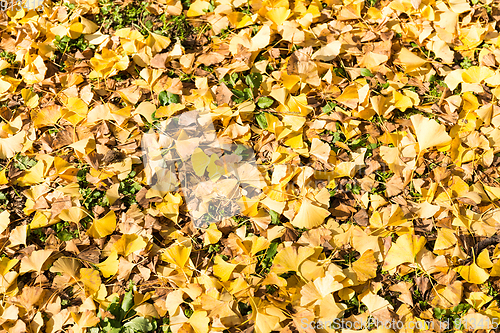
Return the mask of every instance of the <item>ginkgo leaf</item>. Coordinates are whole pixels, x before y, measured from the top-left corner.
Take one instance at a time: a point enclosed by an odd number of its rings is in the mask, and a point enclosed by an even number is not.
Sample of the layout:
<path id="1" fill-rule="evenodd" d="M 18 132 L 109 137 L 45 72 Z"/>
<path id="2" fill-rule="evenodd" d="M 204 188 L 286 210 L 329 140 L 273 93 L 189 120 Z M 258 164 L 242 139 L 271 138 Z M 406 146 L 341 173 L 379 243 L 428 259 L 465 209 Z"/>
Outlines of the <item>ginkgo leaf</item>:
<path id="1" fill-rule="evenodd" d="M 59 214 L 58 216 L 61 220 L 66 221 L 71 221 L 77 223 L 86 216 L 85 210 L 81 207 L 75 207 L 77 206 L 66 209 L 63 209 Z"/>
<path id="2" fill-rule="evenodd" d="M 274 260 L 272 265 L 271 271 L 277 274 L 281 274 L 286 272 L 293 271 L 298 272 L 301 264 L 309 257 L 314 254 L 314 248 L 302 247 L 299 248 L 291 246 L 283 249 L 284 250 L 279 251 Z"/>
<path id="3" fill-rule="evenodd" d="M 402 48 L 394 62 L 394 63 L 399 64 L 404 66 L 405 70 L 405 72 L 410 72 L 416 69 L 417 69 L 427 63 L 427 60 L 424 59 L 420 57 L 406 48 Z"/>
<path id="4" fill-rule="evenodd" d="M 3 276 L 7 274 L 7 272 L 11 270 L 19 261 L 18 259 L 10 259 L 7 257 L 3 257 L 0 261 L 0 275 Z"/>
<path id="5" fill-rule="evenodd" d="M 4 211 L 0 213 L 0 234 L 2 234 L 7 228 L 10 223 L 10 213 L 6 210 L 4 210 Z"/>
<path id="6" fill-rule="evenodd" d="M 96 316 L 94 312 L 89 310 L 87 310 L 81 313 L 77 313 L 71 312 L 71 316 L 74 321 L 83 332 L 83 329 L 97 325 L 100 321 L 100 319 Z"/>
<path id="7" fill-rule="evenodd" d="M 188 262 L 191 251 L 191 246 L 187 247 L 183 245 L 179 244 L 174 244 L 166 249 L 161 255 L 161 259 L 175 265 L 180 268 L 183 268 L 186 264 Z"/>
<path id="8" fill-rule="evenodd" d="M 481 284 L 488 280 L 489 276 L 490 276 L 487 271 L 482 268 L 480 268 L 474 261 L 471 265 L 467 266 L 459 266 L 459 267 L 455 269 L 460 275 L 463 279 L 470 283 L 479 284 Z"/>
<path id="9" fill-rule="evenodd" d="M 228 281 L 232 273 L 237 266 L 237 264 L 232 264 L 227 262 L 223 260 L 221 256 L 216 256 L 214 259 L 214 275 L 220 278 L 222 282 Z"/>
<path id="10" fill-rule="evenodd" d="M 448 134 L 444 125 L 438 124 L 435 120 L 427 118 L 419 114 L 410 117 L 410 119 L 414 128 L 417 139 L 419 146 L 420 151 L 436 146 L 444 146 L 450 144 L 452 139 Z"/>
<path id="11" fill-rule="evenodd" d="M 86 292 L 87 290 L 87 295 L 92 295 L 96 293 L 99 289 L 101 284 L 101 279 L 99 273 L 99 271 L 92 268 L 81 268 L 80 271 L 80 280 L 83 284 L 85 287 Z"/>
<path id="12" fill-rule="evenodd" d="M 292 12 L 288 9 L 284 7 L 277 7 L 279 8 L 274 8 L 268 11 L 267 10 L 266 17 L 268 18 L 278 26 L 282 24 L 288 18 L 291 13 Z"/>
<path id="13" fill-rule="evenodd" d="M 322 224 L 325 218 L 331 214 L 327 209 L 314 205 L 309 199 L 304 199 L 301 204 L 300 208 L 298 212 L 291 222 L 295 227 L 302 228 L 311 228 L 316 227 Z"/>
<path id="14" fill-rule="evenodd" d="M 378 265 L 374 255 L 374 252 L 371 248 L 362 254 L 361 257 L 352 264 L 352 267 L 356 274 L 359 281 L 363 282 L 376 277 L 376 273 Z"/>
<path id="15" fill-rule="evenodd" d="M 196 148 L 193 153 L 191 157 L 191 159 L 192 165 L 196 175 L 201 177 L 202 176 L 203 176 L 207 168 L 211 161 L 211 158 L 203 152 L 200 148 Z"/>
<path id="16" fill-rule="evenodd" d="M 19 272 L 21 274 L 34 271 L 40 274 L 43 266 L 50 256 L 54 251 L 52 250 L 37 250 L 39 251 L 34 251 L 28 256 L 22 258 L 20 267 Z"/>
<path id="17" fill-rule="evenodd" d="M 324 277 L 319 277 L 302 287 L 300 292 L 302 296 L 301 299 L 301 306 L 306 306 L 311 303 L 316 302 L 324 298 L 328 295 L 343 288 L 344 287 L 341 282 L 335 280 L 332 275 L 329 274 Z"/>
<path id="18" fill-rule="evenodd" d="M 61 273 L 69 275 L 71 277 L 75 280 L 77 279 L 77 275 L 81 266 L 80 262 L 78 259 L 74 258 L 66 258 L 62 257 L 55 261 L 50 269 L 51 272 L 56 273 Z"/>
<path id="19" fill-rule="evenodd" d="M 186 14 L 189 17 L 194 17 L 202 15 L 204 15 L 210 6 L 210 4 L 208 1 L 200 0 L 196 0 L 196 1 L 192 3 L 189 7 L 189 9 Z"/>
<path id="20" fill-rule="evenodd" d="M 222 232 L 219 231 L 215 223 L 211 223 L 209 227 L 205 230 L 204 239 L 204 246 L 207 246 L 211 244 L 215 244 L 219 241 L 222 236 Z"/>
<path id="21" fill-rule="evenodd" d="M 118 255 L 116 252 L 112 252 L 107 259 L 100 263 L 94 266 L 98 267 L 102 274 L 105 278 L 108 278 L 117 274 L 119 268 L 119 264 Z"/>
<path id="22" fill-rule="evenodd" d="M 87 234 L 94 238 L 102 238 L 113 233 L 116 227 L 116 217 L 115 212 L 111 210 L 111 211 L 106 214 L 103 218 L 99 219 L 94 219 L 94 220 L 90 228 L 88 229 Z"/>
<path id="23" fill-rule="evenodd" d="M 6 138 L 0 138 L 0 159 L 11 159 L 14 155 L 22 150 L 26 135 L 25 131 L 20 131 L 20 132 L 10 137 Z"/>
<path id="24" fill-rule="evenodd" d="M 118 241 L 114 243 L 111 250 L 116 252 L 116 253 L 125 257 L 134 252 L 145 248 L 148 243 L 144 241 L 143 237 L 135 234 L 124 234 Z"/>
<path id="25" fill-rule="evenodd" d="M 195 333 L 208 333 L 210 320 L 207 315 L 207 311 L 194 311 L 189 319 L 189 322 L 193 329 L 194 329 Z"/>
<path id="26" fill-rule="evenodd" d="M 458 305 L 462 299 L 462 296 L 464 288 L 461 281 L 456 280 L 452 283 L 448 285 L 440 285 L 436 287 L 433 291 L 435 295 L 434 299 L 430 302 L 433 306 L 438 307 L 442 309 L 448 309 Z"/>
<path id="27" fill-rule="evenodd" d="M 397 238 L 396 243 L 393 243 L 386 257 L 382 268 L 389 271 L 404 263 L 416 263 L 416 257 L 423 248 L 427 240 L 424 237 L 410 234 L 404 234 Z"/>
<path id="28" fill-rule="evenodd" d="M 209 174 L 209 178 L 214 182 L 215 182 L 220 179 L 220 177 L 226 174 L 226 170 L 223 163 L 215 153 L 210 156 L 210 160 L 208 166 L 207 165 L 207 170 Z"/>
<path id="29" fill-rule="evenodd" d="M 146 45 L 148 45 L 153 51 L 155 53 L 161 52 L 164 49 L 169 46 L 171 42 L 170 38 L 153 33 L 150 33 L 149 37 L 146 40 Z"/>
<path id="30" fill-rule="evenodd" d="M 393 309 L 392 305 L 385 299 L 377 295 L 370 292 L 368 292 L 368 293 L 360 298 L 360 301 L 367 306 L 368 310 L 371 314 L 373 314 L 388 308 Z"/>
<path id="31" fill-rule="evenodd" d="M 51 104 L 43 107 L 39 110 L 35 109 L 36 110 L 31 110 L 31 115 L 34 126 L 39 128 L 56 124 L 59 119 L 61 118 L 62 114 L 62 110 L 61 106 L 55 104 Z"/>
<path id="32" fill-rule="evenodd" d="M 21 94 L 23 98 L 25 105 L 30 108 L 34 108 L 38 106 L 39 102 L 39 97 L 37 94 L 30 90 L 25 88 L 21 90 Z"/>
<path id="33" fill-rule="evenodd" d="M 491 260 L 490 261 L 489 253 L 487 249 L 484 249 L 477 257 L 477 265 L 481 268 L 485 269 L 493 267 L 493 264 Z"/>
<path id="34" fill-rule="evenodd" d="M 328 160 L 330 156 L 331 148 L 327 143 L 323 142 L 317 138 L 313 138 L 311 147 L 310 152 L 310 154 L 316 157 L 324 163 L 328 163 Z"/>

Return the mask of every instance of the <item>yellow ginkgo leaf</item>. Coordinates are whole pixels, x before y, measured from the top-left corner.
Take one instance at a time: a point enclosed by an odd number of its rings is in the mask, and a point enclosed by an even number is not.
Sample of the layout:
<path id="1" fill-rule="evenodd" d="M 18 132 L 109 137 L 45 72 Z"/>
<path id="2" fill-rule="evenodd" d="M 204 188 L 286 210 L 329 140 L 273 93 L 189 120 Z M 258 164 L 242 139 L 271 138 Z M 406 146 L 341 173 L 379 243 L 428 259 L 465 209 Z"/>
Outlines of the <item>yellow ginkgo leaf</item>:
<path id="1" fill-rule="evenodd" d="M 6 138 L 0 138 L 0 159 L 9 159 L 22 150 L 25 141 L 26 135 L 26 131 L 20 131 L 20 132 L 10 137 Z"/>
<path id="2" fill-rule="evenodd" d="M 339 281 L 335 280 L 333 276 L 328 274 L 324 277 L 319 277 L 303 286 L 300 291 L 301 296 L 301 306 L 307 306 L 316 301 L 324 298 L 328 295 L 336 291 L 343 289 L 344 286 Z"/>
<path id="3" fill-rule="evenodd" d="M 183 268 L 186 264 L 188 262 L 192 247 L 190 246 L 185 246 L 181 244 L 173 244 L 162 253 L 161 258 L 163 260 L 175 265 L 180 268 Z"/>
<path id="4" fill-rule="evenodd" d="M 436 146 L 445 146 L 451 143 L 452 139 L 448 134 L 444 125 L 438 124 L 435 120 L 431 119 L 425 117 L 420 114 L 410 116 L 410 119 L 414 128 L 417 139 L 419 146 L 420 151 Z"/>
<path id="5" fill-rule="evenodd" d="M 196 175 L 200 177 L 203 176 L 207 168 L 211 161 L 211 158 L 203 152 L 200 148 L 196 148 L 193 153 L 191 157 L 191 159 L 192 165 Z"/>
<path id="6" fill-rule="evenodd" d="M 282 25 L 285 20 L 290 16 L 291 12 L 292 11 L 284 7 L 277 7 L 279 8 L 274 8 L 268 11 L 265 16 L 273 22 L 278 26 Z"/>
<path id="7" fill-rule="evenodd" d="M 31 110 L 31 115 L 34 126 L 38 128 L 42 127 L 56 124 L 59 119 L 61 118 L 62 114 L 62 108 L 58 105 L 52 104 L 44 107 L 39 110 Z"/>
<path id="8" fill-rule="evenodd" d="M 374 252 L 371 248 L 362 254 L 361 257 L 352 264 L 352 267 L 356 274 L 359 282 L 363 282 L 376 277 L 376 273 L 378 265 L 374 255 Z"/>
<path id="9" fill-rule="evenodd" d="M 74 321 L 78 327 L 80 332 L 85 332 L 86 328 L 93 327 L 99 323 L 100 319 L 95 315 L 94 311 L 86 310 L 80 313 L 71 312 L 71 317 Z"/>
<path id="10" fill-rule="evenodd" d="M 386 257 L 383 265 L 383 269 L 388 271 L 395 268 L 401 264 L 408 263 L 415 263 L 416 257 L 418 253 L 422 250 L 427 240 L 424 237 L 410 234 L 401 235 L 391 247 Z"/>
<path id="11" fill-rule="evenodd" d="M 182 104 L 178 103 L 173 103 L 166 106 L 161 106 L 156 110 L 155 115 L 156 118 L 169 117 L 170 117 L 178 111 L 182 110 L 186 107 Z"/>
<path id="12" fill-rule="evenodd" d="M 462 299 L 463 289 L 462 281 L 457 280 L 452 283 L 446 286 L 442 285 L 438 285 L 434 288 L 433 288 L 432 292 L 435 296 L 430 303 L 435 307 L 438 307 L 444 309 L 452 308 L 460 303 Z"/>
<path id="13" fill-rule="evenodd" d="M 469 296 L 466 300 L 469 304 L 473 305 L 473 307 L 477 310 L 481 309 L 483 305 L 484 305 L 489 302 L 494 298 L 488 295 L 483 292 L 471 292 Z"/>
<path id="14" fill-rule="evenodd" d="M 69 27 L 67 35 L 72 39 L 76 39 L 80 37 L 84 29 L 84 25 L 83 24 L 79 22 L 75 22 Z"/>
<path id="15" fill-rule="evenodd" d="M 111 210 L 111 211 L 106 214 L 103 218 L 99 219 L 94 219 L 94 220 L 90 228 L 88 229 L 87 234 L 94 238 L 102 238 L 113 233 L 116 227 L 116 217 L 115 212 Z"/>
<path id="16" fill-rule="evenodd" d="M 118 255 L 116 252 L 112 252 L 106 260 L 94 266 L 98 267 L 102 274 L 105 278 L 108 278 L 115 275 L 118 271 L 119 265 Z"/>
<path id="17" fill-rule="evenodd" d="M 0 214 L 0 234 L 2 234 L 7 228 L 10 223 L 10 213 L 6 210 L 5 210 L 1 213 Z"/>
<path id="18" fill-rule="evenodd" d="M 216 154 L 211 154 L 209 163 L 207 167 L 207 171 L 209 172 L 209 178 L 214 182 L 215 182 L 222 176 L 226 174 L 226 171 L 223 163 Z"/>
<path id="19" fill-rule="evenodd" d="M 118 241 L 114 243 L 111 250 L 116 252 L 116 253 L 125 257 L 134 252 L 145 248 L 148 243 L 144 241 L 143 237 L 135 234 L 124 234 Z"/>
<path id="20" fill-rule="evenodd" d="M 480 267 L 474 262 L 471 265 L 467 266 L 459 266 L 459 267 L 455 269 L 460 275 L 463 279 L 470 283 L 477 284 L 481 284 L 488 280 L 489 276 L 490 276 L 487 271 Z"/>
<path id="21" fill-rule="evenodd" d="M 208 333 L 210 320 L 207 315 L 207 311 L 198 311 L 198 310 L 193 312 L 193 313 L 189 319 L 189 323 L 192 327 L 194 329 L 195 333 Z"/>
<path id="22" fill-rule="evenodd" d="M 61 211 L 58 216 L 61 220 L 65 221 L 69 221 L 77 223 L 83 218 L 87 215 L 86 214 L 84 208 L 75 206 Z"/>
<path id="23" fill-rule="evenodd" d="M 0 261 L 0 274 L 1 276 L 5 276 L 19 261 L 18 259 L 10 259 L 7 257 L 3 257 Z"/>
<path id="24" fill-rule="evenodd" d="M 237 266 L 237 264 L 232 264 L 227 262 L 223 260 L 221 256 L 217 255 L 214 259 L 214 275 L 221 279 L 221 281 L 225 282 L 228 281 L 232 273 Z"/>
<path id="25" fill-rule="evenodd" d="M 493 267 L 493 264 L 491 260 L 490 261 L 489 251 L 486 249 L 484 249 L 477 257 L 477 262 L 478 266 L 484 269 L 490 268 Z"/>
<path id="26" fill-rule="evenodd" d="M 38 106 L 39 102 L 39 98 L 38 94 L 35 93 L 29 89 L 24 88 L 24 89 L 21 90 L 21 95 L 23 99 L 25 105 L 30 108 L 34 108 Z"/>
<path id="27" fill-rule="evenodd" d="M 302 263 L 308 258 L 315 253 L 314 249 L 310 247 L 301 247 L 289 246 L 279 251 L 274 260 L 272 265 L 271 271 L 277 273 L 275 274 L 280 274 L 291 271 L 299 272 L 299 268 Z"/>
<path id="28" fill-rule="evenodd" d="M 187 17 L 194 17 L 198 16 L 205 15 L 211 4 L 207 1 L 201 0 L 196 0 L 190 5 L 188 10 L 186 14 Z"/>
<path id="29" fill-rule="evenodd" d="M 34 271 L 40 274 L 43 266 L 47 260 L 54 251 L 52 250 L 39 250 L 37 251 L 33 251 L 30 256 L 27 256 L 21 259 L 21 263 L 19 271 L 20 275 L 21 274 Z"/>
<path id="30" fill-rule="evenodd" d="M 449 3 L 451 9 L 454 13 L 459 14 L 471 10 L 471 7 L 468 1 L 466 0 L 450 0 Z"/>
<path id="31" fill-rule="evenodd" d="M 457 239 L 452 229 L 444 228 L 439 228 L 437 231 L 437 238 L 434 245 L 434 251 L 439 250 L 449 249 L 457 244 Z"/>
<path id="32" fill-rule="evenodd" d="M 216 244 L 220 239 L 223 233 L 219 231 L 215 223 L 211 223 L 209 227 L 205 230 L 204 239 L 204 246 L 207 246 L 211 244 Z"/>
<path id="33" fill-rule="evenodd" d="M 322 224 L 325 218 L 330 215 L 330 212 L 326 209 L 313 204 L 309 199 L 303 199 L 300 208 L 298 212 L 291 222 L 294 227 L 301 228 L 308 228 L 308 229 L 316 227 Z"/>
<path id="34" fill-rule="evenodd" d="M 392 305 L 385 299 L 380 296 L 377 295 L 368 290 L 365 295 L 360 296 L 360 301 L 367 306 L 369 313 L 372 314 L 376 313 L 385 309 L 393 309 Z"/>
<path id="35" fill-rule="evenodd" d="M 56 273 L 61 273 L 66 274 L 73 278 L 75 281 L 77 278 L 78 270 L 80 269 L 81 265 L 79 260 L 75 258 L 68 258 L 62 257 L 55 261 L 51 268 L 50 269 L 51 272 Z"/>
<path id="36" fill-rule="evenodd" d="M 168 46 L 171 42 L 170 38 L 159 35 L 154 33 L 150 33 L 149 37 L 146 40 L 146 45 L 148 45 L 152 49 L 154 53 L 153 54 L 159 53 L 160 52 Z"/>
<path id="37" fill-rule="evenodd" d="M 84 285 L 87 292 L 87 295 L 92 295 L 96 293 L 99 289 L 101 284 L 101 279 L 99 273 L 99 271 L 92 268 L 81 268 L 80 271 L 80 280 Z"/>
<path id="38" fill-rule="evenodd" d="M 476 96 L 472 93 L 468 91 L 464 93 L 463 93 L 462 97 L 463 103 L 462 107 L 465 111 L 469 112 L 472 111 L 476 111 L 479 107 L 480 105 L 478 100 Z"/>
<path id="39" fill-rule="evenodd" d="M 428 62 L 424 59 L 420 57 L 406 48 L 402 48 L 400 52 L 393 63 L 401 65 L 405 68 L 405 72 L 410 72 L 421 67 L 422 66 Z"/>

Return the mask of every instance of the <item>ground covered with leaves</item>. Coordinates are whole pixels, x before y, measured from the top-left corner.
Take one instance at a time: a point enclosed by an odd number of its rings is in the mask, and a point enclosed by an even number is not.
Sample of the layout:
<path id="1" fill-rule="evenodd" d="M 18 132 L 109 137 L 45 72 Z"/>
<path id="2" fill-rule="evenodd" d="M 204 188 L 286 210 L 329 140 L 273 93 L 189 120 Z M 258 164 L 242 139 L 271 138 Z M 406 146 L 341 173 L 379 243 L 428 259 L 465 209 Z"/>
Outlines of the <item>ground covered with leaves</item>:
<path id="1" fill-rule="evenodd" d="M 163 332 L 176 333 L 241 332 L 334 332 L 335 328 L 314 324 L 342 319 L 346 322 L 393 321 L 407 325 L 401 332 L 485 330 L 499 326 L 500 243 L 500 183 L 500 51 L 498 2 L 487 0 L 364 0 L 219 0 L 162 0 L 153 2 L 98 0 L 67 0 L 45 4 L 38 10 L 8 10 L 0 12 L 0 326 L 4 332 Z M 246 147 L 255 153 L 258 172 L 239 184 L 241 213 L 198 228 L 185 201 L 191 193 L 153 188 L 143 160 L 142 138 L 166 121 L 195 109 L 209 110 L 219 141 L 244 146 L 233 153 L 241 157 Z M 181 177 L 202 176 L 224 179 L 219 156 L 198 150 L 180 121 L 176 150 L 191 149 L 193 170 Z M 209 206 L 202 197 L 215 198 L 228 187 L 197 189 L 206 222 L 224 206 Z M 454 327 L 431 326 L 444 321 L 453 322 Z M 371 324 L 366 330 L 391 331 Z"/>

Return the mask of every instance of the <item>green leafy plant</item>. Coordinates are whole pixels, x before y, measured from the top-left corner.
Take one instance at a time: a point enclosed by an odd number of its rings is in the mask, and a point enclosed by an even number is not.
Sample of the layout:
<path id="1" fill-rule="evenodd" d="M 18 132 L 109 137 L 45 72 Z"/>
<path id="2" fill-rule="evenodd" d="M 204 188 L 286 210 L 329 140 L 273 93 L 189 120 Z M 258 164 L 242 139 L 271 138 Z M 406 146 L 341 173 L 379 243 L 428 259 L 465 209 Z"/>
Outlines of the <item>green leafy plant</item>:
<path id="1" fill-rule="evenodd" d="M 462 61 L 461 60 L 460 65 L 463 69 L 467 69 L 473 66 L 473 60 L 468 57 L 464 57 Z"/>
<path id="2" fill-rule="evenodd" d="M 117 298 L 109 305 L 106 311 L 110 312 L 115 317 L 113 318 L 107 317 L 102 320 L 102 315 L 99 325 L 88 329 L 88 333 L 97 333 L 101 332 L 108 333 L 144 333 L 156 331 L 158 325 L 156 321 L 142 317 L 138 317 L 137 312 L 133 310 L 134 304 L 133 283 L 131 282 L 128 290 L 121 301 Z"/>
<path id="3" fill-rule="evenodd" d="M 79 236 L 79 234 L 78 230 L 73 231 L 71 230 L 69 222 L 65 221 L 66 222 L 60 222 L 54 225 L 53 228 L 56 232 L 57 237 L 62 241 L 68 241 L 72 239 L 80 237 Z"/>
<path id="4" fill-rule="evenodd" d="M 82 51 L 86 50 L 89 45 L 89 44 L 83 35 L 75 39 L 72 39 L 68 36 L 55 36 L 55 39 L 54 44 L 57 50 L 63 54 L 67 53 L 65 52 L 70 52 L 78 50 Z"/>
<path id="5" fill-rule="evenodd" d="M 456 306 L 450 309 L 446 309 L 436 308 L 433 309 L 434 315 L 435 318 L 441 321 L 445 321 L 451 323 L 451 324 L 455 323 L 459 323 L 461 319 L 473 305 L 466 303 L 461 303 Z M 459 329 L 456 326 L 455 329 Z"/>
<path id="6" fill-rule="evenodd" d="M 127 27 L 134 27 L 140 31 L 145 36 L 149 35 L 149 30 L 153 29 L 153 22 L 149 21 L 142 22 L 143 20 L 149 13 L 146 8 L 148 5 L 148 1 L 133 1 L 124 7 L 123 7 L 111 0 L 99 0 L 99 7 L 100 11 L 96 18 L 96 23 L 101 24 L 105 30 L 111 28 L 116 30 Z"/>
<path id="7" fill-rule="evenodd" d="M 123 195 L 122 201 L 124 202 L 127 207 L 137 202 L 135 197 L 137 192 L 139 192 L 142 188 L 142 186 L 138 183 L 131 177 L 129 176 L 130 177 L 126 179 L 121 182 L 120 181 L 119 189 L 119 193 Z"/>
<path id="8" fill-rule="evenodd" d="M 164 13 L 160 18 L 163 23 L 163 27 L 161 29 L 161 33 L 166 36 L 172 39 L 178 39 L 181 43 L 185 41 L 189 35 L 190 35 L 194 32 L 194 28 L 189 22 L 184 14 L 171 17 L 168 20 Z"/>
<path id="9" fill-rule="evenodd" d="M 260 112 L 262 113 L 258 113 L 255 117 L 257 123 L 261 129 L 267 129 L 268 125 L 267 120 L 265 114 L 267 113 L 263 112 Z"/>
<path id="10" fill-rule="evenodd" d="M 181 101 L 180 96 L 166 91 L 161 91 L 158 96 L 159 101 L 161 105 L 165 106 L 171 104 L 180 103 Z"/>
<path id="11" fill-rule="evenodd" d="M 263 109 L 268 108 L 274 103 L 274 99 L 270 97 L 264 96 L 262 97 L 261 97 L 257 100 L 257 104 L 259 108 Z"/>
<path id="12" fill-rule="evenodd" d="M 369 69 L 363 68 L 362 68 L 360 73 L 361 73 L 362 76 L 367 77 L 372 77 L 374 76 Z"/>
<path id="13" fill-rule="evenodd" d="M 27 170 L 31 168 L 35 165 L 37 164 L 37 160 L 24 155 L 19 155 L 19 154 L 15 156 L 14 163 L 14 167 L 15 167 L 20 170 Z"/>
<path id="14" fill-rule="evenodd" d="M 77 176 L 77 180 L 79 184 L 79 191 L 84 199 L 82 205 L 91 212 L 93 207 L 98 206 L 104 207 L 109 206 L 109 202 L 106 196 L 106 192 L 93 188 L 89 187 L 90 183 L 86 179 L 86 175 L 89 171 L 88 167 L 79 170 Z"/>
<path id="15" fill-rule="evenodd" d="M 273 240 L 275 241 L 271 242 L 267 250 L 261 250 L 263 251 L 257 253 L 258 261 L 256 269 L 256 273 L 259 274 L 266 274 L 269 272 L 272 265 L 274 259 L 277 253 L 277 248 L 279 243 L 277 240 Z"/>
<path id="16" fill-rule="evenodd" d="M 16 55 L 15 53 L 4 51 L 6 50 L 2 50 L 0 53 L 0 58 L 1 58 L 5 60 L 12 65 L 15 63 Z"/>

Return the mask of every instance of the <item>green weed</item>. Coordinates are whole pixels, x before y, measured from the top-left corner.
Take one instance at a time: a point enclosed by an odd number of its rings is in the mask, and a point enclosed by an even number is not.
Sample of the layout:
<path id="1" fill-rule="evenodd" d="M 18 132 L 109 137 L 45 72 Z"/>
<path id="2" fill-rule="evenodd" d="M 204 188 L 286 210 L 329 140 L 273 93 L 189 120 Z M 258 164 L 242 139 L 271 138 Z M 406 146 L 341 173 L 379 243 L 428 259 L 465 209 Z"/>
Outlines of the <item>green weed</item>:
<path id="1" fill-rule="evenodd" d="M 157 321 L 138 316 L 135 310 L 133 310 L 134 302 L 133 284 L 131 281 L 128 292 L 124 296 L 121 302 L 118 297 L 110 304 L 106 310 L 112 314 L 114 318 L 107 317 L 103 319 L 101 315 L 99 314 L 101 318 L 100 322 L 97 326 L 88 329 L 89 333 L 98 333 L 102 332 L 107 333 L 141 333 L 154 332 L 158 327 Z"/>

